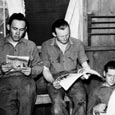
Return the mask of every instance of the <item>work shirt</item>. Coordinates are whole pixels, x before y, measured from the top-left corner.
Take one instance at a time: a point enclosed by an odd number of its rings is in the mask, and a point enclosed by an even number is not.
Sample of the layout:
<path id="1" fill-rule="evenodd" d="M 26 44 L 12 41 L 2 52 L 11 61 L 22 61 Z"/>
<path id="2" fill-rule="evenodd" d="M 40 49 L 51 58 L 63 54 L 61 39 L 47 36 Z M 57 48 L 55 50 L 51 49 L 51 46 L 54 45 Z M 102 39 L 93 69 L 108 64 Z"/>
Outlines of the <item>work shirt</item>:
<path id="1" fill-rule="evenodd" d="M 87 56 L 86 56 L 84 48 L 82 42 L 80 40 L 72 38 L 69 39 L 69 42 L 64 53 L 62 52 L 56 42 L 56 38 L 53 38 L 47 41 L 42 44 L 42 57 L 44 65 L 45 66 L 49 68 L 52 74 L 55 74 L 65 71 L 69 72 L 73 70 L 77 70 L 78 61 L 79 61 L 81 65 L 84 62 L 88 60 Z"/>
<path id="2" fill-rule="evenodd" d="M 0 41 L 0 65 L 5 62 L 6 62 L 6 55 L 21 56 L 29 56 L 29 67 L 33 68 L 32 69 L 32 76 L 34 77 L 42 72 L 42 67 L 43 69 L 41 62 L 38 51 L 37 47 L 34 42 L 30 41 L 31 40 L 23 39 L 23 38 L 19 41 L 15 47 L 8 41 L 9 36 L 5 37 L 7 38 L 1 38 Z M 1 70 L 0 73 L 2 73 Z"/>
<path id="3" fill-rule="evenodd" d="M 105 84 L 107 83 L 103 83 L 99 86 L 97 86 L 99 87 L 95 89 L 92 93 L 89 100 L 88 101 L 88 115 L 92 115 L 93 113 L 93 107 L 97 105 L 98 104 L 103 103 L 107 105 L 108 105 L 108 102 L 110 97 L 112 93 L 115 88 L 115 85 L 111 86 L 111 87 L 107 85 Z"/>

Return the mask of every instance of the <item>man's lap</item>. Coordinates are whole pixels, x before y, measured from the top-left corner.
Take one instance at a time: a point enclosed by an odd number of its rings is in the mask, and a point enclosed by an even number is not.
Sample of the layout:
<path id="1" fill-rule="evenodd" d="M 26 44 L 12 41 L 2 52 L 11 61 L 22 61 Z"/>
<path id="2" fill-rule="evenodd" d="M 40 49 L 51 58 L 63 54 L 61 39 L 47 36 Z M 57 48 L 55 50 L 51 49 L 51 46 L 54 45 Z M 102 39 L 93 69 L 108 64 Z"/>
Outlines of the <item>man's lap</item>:
<path id="1" fill-rule="evenodd" d="M 66 94 L 70 97 L 71 97 L 75 96 L 73 97 L 77 96 L 75 97 L 79 99 L 77 100 L 82 100 L 80 99 L 86 100 L 86 92 L 84 87 L 81 81 L 76 82 L 68 91 L 65 91 L 63 88 L 59 89 L 55 89 L 52 84 L 48 84 L 48 92 L 51 97 L 52 98 L 56 99 L 56 98 L 60 96 L 60 97 L 64 98 L 65 93 Z"/>

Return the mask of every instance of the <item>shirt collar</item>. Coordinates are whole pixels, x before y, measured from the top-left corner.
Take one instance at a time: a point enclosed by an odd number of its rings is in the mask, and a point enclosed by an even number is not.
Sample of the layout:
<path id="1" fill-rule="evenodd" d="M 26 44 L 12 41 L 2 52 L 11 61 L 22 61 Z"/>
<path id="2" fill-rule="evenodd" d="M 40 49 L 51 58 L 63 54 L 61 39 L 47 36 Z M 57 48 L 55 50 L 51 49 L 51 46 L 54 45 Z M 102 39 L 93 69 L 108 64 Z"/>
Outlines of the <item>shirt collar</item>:
<path id="1" fill-rule="evenodd" d="M 57 45 L 56 40 L 56 38 L 53 38 L 50 45 L 55 46 L 53 45 Z M 70 45 L 74 44 L 74 43 L 70 37 L 69 42 Z"/>
<path id="2" fill-rule="evenodd" d="M 8 40 L 10 36 L 9 33 L 5 38 L 5 43 L 9 43 L 9 40 Z M 26 44 L 26 40 L 23 38 L 17 43 L 22 43 Z"/>

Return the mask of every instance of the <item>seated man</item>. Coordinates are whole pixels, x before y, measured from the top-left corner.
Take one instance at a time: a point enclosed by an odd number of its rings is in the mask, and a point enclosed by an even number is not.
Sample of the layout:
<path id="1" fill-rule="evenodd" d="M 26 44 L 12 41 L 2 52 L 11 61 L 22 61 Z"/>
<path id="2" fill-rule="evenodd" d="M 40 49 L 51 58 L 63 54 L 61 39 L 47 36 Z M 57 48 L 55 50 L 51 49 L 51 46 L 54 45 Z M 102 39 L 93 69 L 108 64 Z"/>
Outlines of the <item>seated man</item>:
<path id="1" fill-rule="evenodd" d="M 86 115 L 98 115 L 105 114 L 106 112 L 106 111 L 108 104 L 109 99 L 112 93 L 115 88 L 115 61 L 109 61 L 104 67 L 104 74 L 105 80 L 104 82 L 100 84 L 101 85 L 95 88 L 95 89 L 91 94 L 89 99 L 88 100 L 88 114 Z"/>
<path id="2" fill-rule="evenodd" d="M 48 40 L 42 44 L 42 58 L 44 66 L 43 73 L 44 77 L 47 81 L 48 82 L 47 87 L 48 85 L 48 91 L 52 101 L 52 115 L 68 115 L 68 111 L 66 109 L 66 105 L 64 101 L 65 92 L 66 93 L 68 94 L 74 104 L 73 112 L 72 115 L 86 115 L 86 92 L 81 79 L 77 80 L 73 85 L 68 91 L 65 91 L 60 85 L 58 81 L 57 82 L 55 81 L 57 77 L 64 75 L 62 74 L 72 73 L 71 76 L 77 71 L 77 67 L 78 65 L 77 61 L 79 61 L 84 69 L 90 69 L 90 68 L 87 62 L 88 59 L 85 53 L 84 47 L 80 40 L 72 38 L 70 34 L 71 33 L 70 30 L 69 24 L 64 20 L 63 19 L 59 19 L 54 22 L 52 26 L 52 33 L 54 37 L 52 39 Z"/>
<path id="3" fill-rule="evenodd" d="M 27 22 L 23 14 L 19 13 L 14 13 L 9 19 L 7 26 L 8 31 L 8 35 L 4 38 L 1 38 L 0 41 L 0 115 L 31 115 L 33 106 L 35 104 L 36 94 L 36 88 L 35 83 L 33 79 L 35 77 L 42 72 L 42 67 L 39 55 L 38 54 L 37 46 L 32 41 L 25 39 L 24 40 L 24 35 L 27 29 Z M 26 62 L 23 58 L 18 59 L 19 55 L 20 57 L 24 56 L 28 57 L 29 60 Z M 10 56 L 10 61 L 9 60 L 8 55 Z M 11 58 L 11 57 L 15 56 L 15 58 Z"/>

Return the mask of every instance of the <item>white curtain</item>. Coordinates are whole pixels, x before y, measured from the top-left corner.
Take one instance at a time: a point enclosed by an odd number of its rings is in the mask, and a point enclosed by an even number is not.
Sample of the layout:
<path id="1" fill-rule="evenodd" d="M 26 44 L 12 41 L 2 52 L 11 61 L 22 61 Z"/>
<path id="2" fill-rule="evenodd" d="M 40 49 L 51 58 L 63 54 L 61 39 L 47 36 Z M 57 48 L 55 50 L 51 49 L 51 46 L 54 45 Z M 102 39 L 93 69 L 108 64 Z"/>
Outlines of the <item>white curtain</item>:
<path id="1" fill-rule="evenodd" d="M 23 13 L 25 16 L 25 7 L 24 0 L 6 0 L 7 5 L 9 13 L 9 17 L 10 16 L 14 13 Z"/>
<path id="2" fill-rule="evenodd" d="M 21 13 L 25 15 L 25 4 L 24 0 L 6 0 L 6 3 L 8 8 L 9 16 L 10 16 L 14 13 Z M 28 36 L 26 32 L 25 38 L 28 39 Z"/>
<path id="3" fill-rule="evenodd" d="M 70 0 L 67 11 L 65 16 L 65 20 L 70 24 L 71 34 L 71 36 L 77 39 L 81 39 L 79 40 L 83 41 L 83 0 Z"/>

